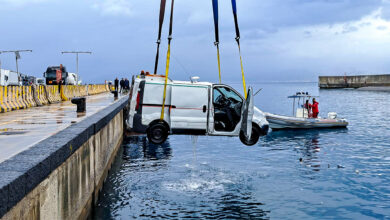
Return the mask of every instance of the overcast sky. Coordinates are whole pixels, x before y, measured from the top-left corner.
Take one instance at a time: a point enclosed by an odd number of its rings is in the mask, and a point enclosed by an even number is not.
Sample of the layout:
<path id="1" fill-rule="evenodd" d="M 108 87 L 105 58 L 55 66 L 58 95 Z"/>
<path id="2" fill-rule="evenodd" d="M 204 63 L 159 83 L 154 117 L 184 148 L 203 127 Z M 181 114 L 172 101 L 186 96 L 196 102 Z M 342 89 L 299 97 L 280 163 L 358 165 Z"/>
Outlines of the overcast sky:
<path id="1" fill-rule="evenodd" d="M 390 0 L 237 0 L 238 18 L 241 31 L 242 53 L 247 82 L 284 81 L 316 81 L 319 75 L 366 74 L 381 74 L 390 72 Z M 20 72 L 41 77 L 47 66 L 64 64 L 71 73 L 76 69 L 75 56 L 70 54 L 60 55 L 62 50 L 91 50 L 93 55 L 80 55 L 80 64 L 79 71 L 84 82 L 101 82 L 117 77 L 128 77 L 142 70 L 153 71 L 158 25 L 159 0 L 0 0 L 0 50 L 32 49 L 34 53 L 23 53 L 20 62 Z M 214 31 L 211 0 L 175 0 L 175 6 L 170 77 L 174 79 L 186 79 L 197 74 L 204 81 L 218 81 L 218 75 L 216 51 L 214 45 Z M 220 41 L 222 76 L 224 82 L 241 82 L 240 67 L 230 0 L 220 0 Z M 163 74 L 165 66 L 169 9 L 170 1 L 167 1 L 167 10 L 161 50 L 159 73 Z M 11 54 L 0 54 L 2 68 L 15 70 L 15 57 Z"/>

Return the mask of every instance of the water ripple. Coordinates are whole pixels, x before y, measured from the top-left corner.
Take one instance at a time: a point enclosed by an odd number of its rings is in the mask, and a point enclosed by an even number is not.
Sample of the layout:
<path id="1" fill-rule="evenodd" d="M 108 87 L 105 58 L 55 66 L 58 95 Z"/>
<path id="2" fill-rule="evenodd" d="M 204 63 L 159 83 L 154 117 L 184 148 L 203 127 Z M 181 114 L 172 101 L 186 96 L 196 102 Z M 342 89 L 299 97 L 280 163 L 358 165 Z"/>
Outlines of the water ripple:
<path id="1" fill-rule="evenodd" d="M 252 147 L 243 146 L 237 138 L 221 137 L 203 137 L 173 136 L 162 146 L 151 145 L 144 137 L 125 139 L 122 147 L 113 165 L 94 212 L 94 219 L 164 218 L 175 219 L 189 218 L 216 219 L 324 219 L 390 219 L 390 93 L 384 93 L 348 90 L 317 90 L 317 84 L 263 84 L 257 86 L 263 89 L 261 95 L 256 96 L 256 104 L 266 111 L 281 114 L 291 114 L 291 102 L 284 97 L 298 90 L 308 91 L 314 94 L 320 94 L 320 112 L 335 111 L 349 120 L 350 126 L 346 129 L 329 129 L 305 131 L 289 131 L 271 132 L 266 137 L 262 137 L 257 145 Z"/>

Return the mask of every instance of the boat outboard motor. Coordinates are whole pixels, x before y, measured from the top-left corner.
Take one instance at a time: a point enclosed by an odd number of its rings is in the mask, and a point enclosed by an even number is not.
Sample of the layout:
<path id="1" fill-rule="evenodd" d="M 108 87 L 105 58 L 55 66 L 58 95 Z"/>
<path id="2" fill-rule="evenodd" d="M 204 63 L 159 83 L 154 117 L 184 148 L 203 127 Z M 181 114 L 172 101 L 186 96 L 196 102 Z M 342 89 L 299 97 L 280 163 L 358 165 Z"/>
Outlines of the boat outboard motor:
<path id="1" fill-rule="evenodd" d="M 328 118 L 331 119 L 336 119 L 337 117 L 337 113 L 335 112 L 329 112 L 328 114 Z"/>

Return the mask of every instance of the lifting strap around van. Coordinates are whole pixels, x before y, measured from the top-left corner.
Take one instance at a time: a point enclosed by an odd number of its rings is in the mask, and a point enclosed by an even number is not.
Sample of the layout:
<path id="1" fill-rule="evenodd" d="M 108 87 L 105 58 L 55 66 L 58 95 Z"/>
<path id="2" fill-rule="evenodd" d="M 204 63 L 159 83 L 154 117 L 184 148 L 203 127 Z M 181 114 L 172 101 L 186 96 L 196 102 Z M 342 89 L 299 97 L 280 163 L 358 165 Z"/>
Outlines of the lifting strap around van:
<path id="1" fill-rule="evenodd" d="M 166 94 L 168 78 L 169 69 L 170 59 L 170 45 L 172 38 L 172 34 L 173 18 L 174 0 L 172 0 L 171 5 L 170 24 L 169 28 L 168 45 L 167 58 L 166 65 L 165 80 L 164 87 L 163 100 L 160 119 L 162 121 L 164 120 L 165 102 L 166 98 Z"/>
<path id="2" fill-rule="evenodd" d="M 164 19 L 166 3 L 166 0 L 161 0 L 160 7 L 159 21 L 159 25 L 158 38 L 156 44 L 157 42 L 157 49 L 155 61 L 154 74 L 158 73 L 157 72 L 159 56 L 159 49 L 161 41 L 161 36 L 163 23 Z"/>
<path id="3" fill-rule="evenodd" d="M 246 82 L 245 81 L 244 71 L 243 67 L 242 58 L 240 46 L 240 33 L 238 24 L 237 13 L 236 0 L 232 0 L 232 6 L 234 19 L 235 25 L 236 34 L 236 38 L 235 38 L 237 42 L 239 51 L 240 60 L 241 68 L 242 78 L 244 90 L 245 98 L 247 98 Z"/>
<path id="4" fill-rule="evenodd" d="M 221 83 L 221 73 L 220 60 L 219 43 L 219 32 L 218 9 L 218 0 L 212 0 L 213 12 L 214 17 L 215 35 L 215 41 L 214 43 L 217 49 L 218 68 L 219 74 L 219 83 Z"/>

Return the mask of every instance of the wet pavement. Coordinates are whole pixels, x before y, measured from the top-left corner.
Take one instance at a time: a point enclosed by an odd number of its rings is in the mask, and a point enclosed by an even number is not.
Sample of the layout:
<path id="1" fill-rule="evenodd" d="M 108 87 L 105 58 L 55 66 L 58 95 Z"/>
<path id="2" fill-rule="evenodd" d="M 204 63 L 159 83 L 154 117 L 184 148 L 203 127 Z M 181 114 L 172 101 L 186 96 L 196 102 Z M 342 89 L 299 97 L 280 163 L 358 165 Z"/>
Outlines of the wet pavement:
<path id="1" fill-rule="evenodd" d="M 60 103 L 9 112 L 0 114 L 0 163 L 16 154 L 25 150 L 37 143 L 55 134 L 69 126 L 73 123 L 76 123 L 101 110 L 105 107 L 115 102 L 113 95 L 109 93 L 87 96 L 86 113 L 76 113 L 76 105 L 68 101 Z"/>

